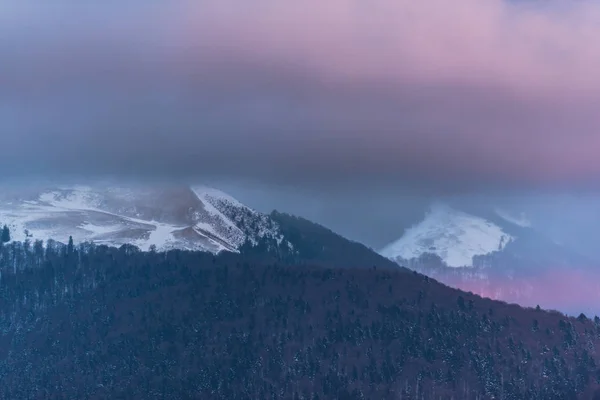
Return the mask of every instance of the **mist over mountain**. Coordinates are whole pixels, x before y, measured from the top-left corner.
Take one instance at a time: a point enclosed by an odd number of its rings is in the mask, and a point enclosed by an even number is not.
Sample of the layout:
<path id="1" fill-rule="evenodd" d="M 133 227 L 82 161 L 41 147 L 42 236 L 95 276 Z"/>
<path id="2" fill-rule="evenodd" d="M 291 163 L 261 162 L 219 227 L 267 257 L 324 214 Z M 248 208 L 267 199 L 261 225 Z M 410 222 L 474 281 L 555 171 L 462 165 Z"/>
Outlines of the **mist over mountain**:
<path id="1" fill-rule="evenodd" d="M 427 192 L 416 190 L 401 183 L 382 188 L 362 188 L 355 189 L 332 187 L 317 191 L 293 187 L 238 182 L 216 181 L 211 184 L 230 194 L 252 207 L 263 212 L 269 212 L 274 209 L 283 210 L 317 221 L 353 239 L 379 250 L 397 240 L 410 228 L 424 219 L 432 204 L 441 203 L 462 211 L 507 225 L 509 229 L 520 229 L 498 215 L 498 212 L 517 220 L 522 217 L 529 222 L 536 236 L 561 244 L 589 260 L 594 261 L 594 265 L 583 265 L 578 262 L 578 267 L 594 268 L 595 262 L 600 262 L 600 251 L 597 245 L 597 228 L 600 224 L 600 196 L 593 192 L 531 191 L 487 191 L 458 194 Z"/>
<path id="2" fill-rule="evenodd" d="M 581 251 L 586 246 L 571 246 L 577 236 L 570 241 L 559 241 L 560 236 L 547 227 L 557 223 L 559 219 L 547 212 L 543 223 L 539 213 L 532 214 L 522 198 L 517 202 L 470 198 L 455 199 L 435 202 L 422 220 L 405 230 L 401 236 L 380 250 L 381 254 L 403 265 L 439 280 L 449 285 L 489 297 L 531 306 L 540 305 L 574 314 L 581 312 L 598 313 L 599 287 L 596 283 L 600 277 L 599 262 L 595 255 Z M 585 230 L 579 227 L 576 220 L 568 220 L 569 211 L 565 210 L 561 217 L 572 231 L 576 231 L 581 235 Z M 578 204 L 576 199 L 569 204 L 574 207 Z M 554 209 L 555 216 L 561 213 Z"/>
<path id="3" fill-rule="evenodd" d="M 593 222 L 593 201 L 585 198 L 547 195 L 543 197 L 461 196 L 432 197 L 412 195 L 406 190 L 389 191 L 388 197 L 381 193 L 324 192 L 317 196 L 308 191 L 269 186 L 209 181 L 207 185 L 168 184 L 147 182 L 134 184 L 123 181 L 89 181 L 87 185 L 49 183 L 34 185 L 4 185 L 0 207 L 0 223 L 10 226 L 13 240 L 46 241 L 50 239 L 67 243 L 71 236 L 77 244 L 86 241 L 117 246 L 132 244 L 144 250 L 153 249 L 161 250 L 176 249 L 237 252 L 246 241 L 255 242 L 265 237 L 281 242 L 288 240 L 270 214 L 274 209 L 299 215 L 319 222 L 377 251 L 401 265 L 418 271 L 450 285 L 488 297 L 531 306 L 540 305 L 574 314 L 599 312 L 597 301 L 595 247 L 577 243 L 586 227 L 591 233 Z M 592 216 L 588 219 L 583 217 L 584 209 Z M 585 236 L 590 244 L 594 243 L 593 236 Z M 562 226 L 572 235 L 554 228 Z M 536 209 L 535 204 L 546 205 Z"/>

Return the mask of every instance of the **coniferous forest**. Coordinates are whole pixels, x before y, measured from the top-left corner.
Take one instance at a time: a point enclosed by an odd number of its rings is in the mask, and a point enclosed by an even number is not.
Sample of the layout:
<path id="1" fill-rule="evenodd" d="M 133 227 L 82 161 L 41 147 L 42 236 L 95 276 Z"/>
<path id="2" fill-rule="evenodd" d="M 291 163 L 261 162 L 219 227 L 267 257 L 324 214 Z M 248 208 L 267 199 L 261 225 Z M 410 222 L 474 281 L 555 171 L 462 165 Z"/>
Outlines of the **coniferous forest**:
<path id="1" fill-rule="evenodd" d="M 279 222 L 294 244 L 293 253 L 268 242 L 245 246 L 240 254 L 224 253 L 218 256 L 199 252 L 142 252 L 133 246 L 114 248 L 89 244 L 29 243 L 6 242 L 0 249 L 0 399 L 472 399 L 597 399 L 600 379 L 600 319 L 581 315 L 578 319 L 538 309 L 526 309 L 451 289 L 422 275 L 400 268 L 360 245 L 348 241 L 323 228 L 300 219 L 279 215 Z"/>

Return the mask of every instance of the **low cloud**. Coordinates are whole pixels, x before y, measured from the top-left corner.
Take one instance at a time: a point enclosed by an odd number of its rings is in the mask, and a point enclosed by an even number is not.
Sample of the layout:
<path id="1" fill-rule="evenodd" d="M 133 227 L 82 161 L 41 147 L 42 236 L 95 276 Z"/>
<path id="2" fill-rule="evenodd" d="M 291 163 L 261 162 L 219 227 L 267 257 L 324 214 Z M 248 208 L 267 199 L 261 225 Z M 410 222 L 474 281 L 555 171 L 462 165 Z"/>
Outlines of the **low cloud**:
<path id="1" fill-rule="evenodd" d="M 93 4 L 58 1 L 45 5 L 7 1 L 0 13 L 0 72 L 1 166 L 6 179 L 23 175 L 111 175 L 168 179 L 235 178 L 309 187 L 376 185 L 383 186 L 405 185 L 429 191 L 470 191 L 499 188 L 564 187 L 593 187 L 600 177 L 597 103 L 600 98 L 600 7 L 593 2 L 469 0 L 451 4 L 446 0 L 304 1 L 300 2 L 221 0 L 152 3 L 131 0 Z"/>

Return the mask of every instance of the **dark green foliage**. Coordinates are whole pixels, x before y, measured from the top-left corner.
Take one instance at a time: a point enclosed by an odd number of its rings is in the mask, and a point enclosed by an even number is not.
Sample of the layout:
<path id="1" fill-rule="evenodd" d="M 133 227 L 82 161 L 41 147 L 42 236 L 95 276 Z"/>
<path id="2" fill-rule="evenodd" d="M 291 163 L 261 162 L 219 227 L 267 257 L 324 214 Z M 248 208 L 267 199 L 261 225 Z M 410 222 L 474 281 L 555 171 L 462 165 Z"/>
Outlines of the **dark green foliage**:
<path id="1" fill-rule="evenodd" d="M 7 243 L 11 241 L 11 236 L 9 227 L 6 225 L 4 225 L 0 236 L 0 241 L 3 243 Z"/>
<path id="2" fill-rule="evenodd" d="M 67 248 L 67 254 L 68 252 L 70 254 L 74 252 L 74 244 L 72 236 L 69 236 L 69 238 Z"/>
<path id="3" fill-rule="evenodd" d="M 18 242 L 2 247 L 0 254 L 0 399 L 44 398 L 209 399 L 317 398 L 324 399 L 513 399 L 552 400 L 591 398 L 600 374 L 595 348 L 600 344 L 600 328 L 590 320 L 580 321 L 556 314 L 520 308 L 451 289 L 421 275 L 397 268 L 388 270 L 378 257 L 323 234 L 320 240 L 348 251 L 340 254 L 318 248 L 307 236 L 296 242 L 316 250 L 306 259 L 296 252 L 293 267 L 282 265 L 275 247 L 259 253 L 213 255 L 180 251 L 143 253 L 130 244 L 117 249 L 91 245 L 65 246 L 50 241 L 46 250 L 38 241 L 28 248 Z M 338 265 L 352 265 L 354 257 L 370 258 L 366 268 L 332 268 Z"/>
<path id="4" fill-rule="evenodd" d="M 280 256 L 280 261 L 288 265 L 306 264 L 332 266 L 343 268 L 366 268 L 377 267 L 398 270 L 398 264 L 376 253 L 362 244 L 348 240 L 326 228 L 305 219 L 273 211 L 270 216 L 279 226 L 282 234 L 294 247 L 289 249 L 285 245 L 279 246 Z M 403 268 L 402 271 L 408 272 Z"/>

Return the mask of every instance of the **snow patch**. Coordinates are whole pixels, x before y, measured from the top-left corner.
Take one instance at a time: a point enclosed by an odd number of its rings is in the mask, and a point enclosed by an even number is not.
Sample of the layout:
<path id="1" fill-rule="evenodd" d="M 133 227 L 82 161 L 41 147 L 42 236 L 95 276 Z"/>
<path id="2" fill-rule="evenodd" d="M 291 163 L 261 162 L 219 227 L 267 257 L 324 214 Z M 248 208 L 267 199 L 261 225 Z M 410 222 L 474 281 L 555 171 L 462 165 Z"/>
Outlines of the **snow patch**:
<path id="1" fill-rule="evenodd" d="M 161 223 L 154 221 L 149 222 L 154 225 L 154 229 L 150 233 L 148 240 L 141 240 L 135 245 L 142 250 L 147 251 L 151 248 L 150 247 L 154 246 L 158 249 L 165 249 L 170 247 L 176 241 L 173 235 L 173 231 L 177 230 L 178 227 L 168 224 Z"/>
<path id="2" fill-rule="evenodd" d="M 91 233 L 93 235 L 103 235 L 108 234 L 119 231 L 123 227 L 119 225 L 113 225 L 105 226 L 97 225 L 87 222 L 86 222 L 79 226 L 79 227 L 84 230 Z"/>
<path id="3" fill-rule="evenodd" d="M 215 189 L 210 189 L 203 187 L 194 187 L 192 189 L 196 195 L 203 203 L 206 211 L 212 216 L 225 224 L 232 229 L 240 230 L 232 221 L 231 221 L 218 209 L 217 209 L 213 203 L 216 200 L 222 200 L 232 202 L 236 207 L 245 208 L 243 205 L 236 200 Z"/>
<path id="4" fill-rule="evenodd" d="M 232 206 L 242 208 L 249 208 L 243 204 L 236 199 L 225 193 L 217 189 L 205 186 L 193 186 L 192 189 L 197 196 L 201 199 L 210 199 L 219 201 L 224 201 L 230 203 Z"/>
<path id="5" fill-rule="evenodd" d="M 418 257 L 425 253 L 437 254 L 449 267 L 473 267 L 473 256 L 489 254 L 494 251 L 502 250 L 513 237 L 505 232 L 498 226 L 484 219 L 453 209 L 445 204 L 434 204 L 423 221 L 408 229 L 400 239 L 385 247 L 380 253 L 386 257 L 393 259 L 401 258 L 407 260 Z"/>
<path id="6" fill-rule="evenodd" d="M 216 189 L 203 186 L 193 186 L 192 190 L 204 205 L 206 211 L 213 219 L 220 223 L 211 223 L 211 230 L 204 224 L 197 224 L 197 229 L 204 230 L 222 239 L 239 247 L 247 240 L 256 245 L 258 239 L 267 237 L 275 239 L 279 245 L 284 239 L 279 231 L 279 227 L 266 215 L 246 206 L 234 198 Z"/>
<path id="7" fill-rule="evenodd" d="M 135 245 L 145 251 L 154 245 L 160 250 L 179 248 L 189 250 L 203 250 L 217 253 L 224 250 L 235 251 L 248 239 L 255 244 L 259 238 L 267 235 L 283 240 L 276 225 L 268 216 L 250 209 L 232 197 L 218 190 L 204 186 L 169 188 L 137 188 L 101 186 L 94 187 L 81 185 L 60 187 L 26 192 L 9 192 L 10 188 L 0 193 L 0 224 L 7 224 L 11 230 L 11 236 L 15 241 L 52 239 L 65 243 L 71 235 L 76 243 L 91 241 L 117 247 L 129 243 Z M 193 195 L 176 209 L 170 204 L 153 203 L 151 196 L 155 193 L 160 194 L 162 200 L 173 198 L 187 199 L 186 192 Z M 179 234 L 189 228 L 196 230 L 197 236 L 186 237 Z"/>

